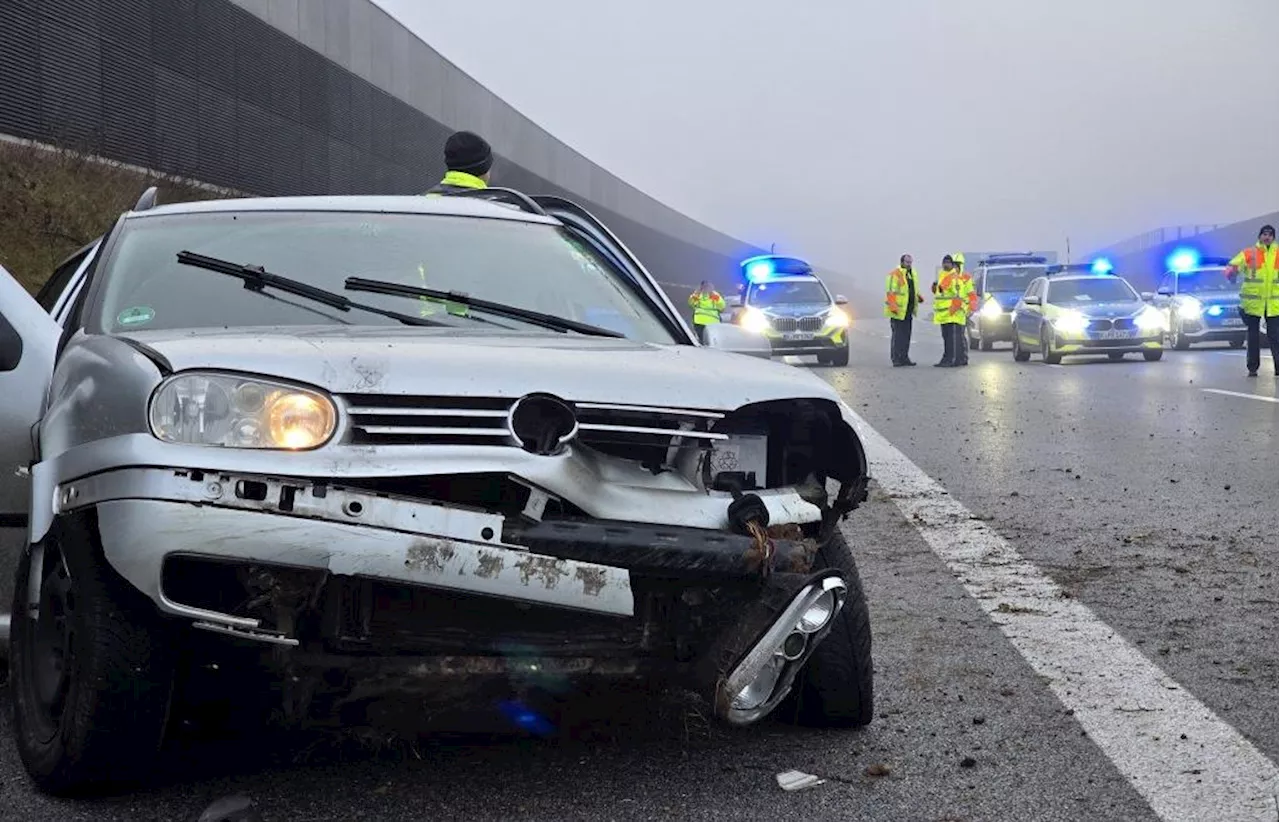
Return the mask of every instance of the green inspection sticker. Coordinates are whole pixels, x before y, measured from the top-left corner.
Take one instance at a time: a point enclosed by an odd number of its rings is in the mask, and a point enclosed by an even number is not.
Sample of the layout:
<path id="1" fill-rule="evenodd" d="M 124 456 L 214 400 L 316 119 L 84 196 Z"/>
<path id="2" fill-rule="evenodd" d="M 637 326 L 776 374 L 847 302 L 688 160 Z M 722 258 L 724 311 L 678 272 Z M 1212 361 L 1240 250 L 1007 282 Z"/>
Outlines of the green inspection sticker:
<path id="1" fill-rule="evenodd" d="M 148 306 L 135 306 L 124 310 L 119 313 L 117 317 L 117 324 L 123 326 L 130 326 L 144 324 L 149 322 L 154 318 L 155 314 L 154 310 Z"/>

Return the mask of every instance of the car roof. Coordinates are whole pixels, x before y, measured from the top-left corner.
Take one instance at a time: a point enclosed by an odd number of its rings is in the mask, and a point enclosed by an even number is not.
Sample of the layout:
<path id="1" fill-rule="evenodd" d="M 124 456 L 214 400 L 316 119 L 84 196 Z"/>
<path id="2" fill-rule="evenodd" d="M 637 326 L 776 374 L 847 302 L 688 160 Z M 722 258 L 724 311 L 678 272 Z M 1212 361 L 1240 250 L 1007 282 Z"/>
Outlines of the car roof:
<path id="1" fill-rule="evenodd" d="M 1124 277 L 1114 274 L 1072 273 L 1068 274 L 1051 275 L 1047 278 L 1051 282 L 1076 281 L 1085 280 L 1120 280 L 1128 283 Z"/>
<path id="2" fill-rule="evenodd" d="M 388 213 L 440 216 L 457 216 L 500 219 L 522 222 L 558 225 L 559 221 L 549 216 L 531 213 L 500 204 L 471 197 L 407 195 L 329 195 L 324 196 L 249 197 L 193 201 L 160 205 L 141 211 L 129 211 L 126 218 L 134 219 L 181 214 L 210 214 L 253 211 L 257 212 L 286 211 Z"/>

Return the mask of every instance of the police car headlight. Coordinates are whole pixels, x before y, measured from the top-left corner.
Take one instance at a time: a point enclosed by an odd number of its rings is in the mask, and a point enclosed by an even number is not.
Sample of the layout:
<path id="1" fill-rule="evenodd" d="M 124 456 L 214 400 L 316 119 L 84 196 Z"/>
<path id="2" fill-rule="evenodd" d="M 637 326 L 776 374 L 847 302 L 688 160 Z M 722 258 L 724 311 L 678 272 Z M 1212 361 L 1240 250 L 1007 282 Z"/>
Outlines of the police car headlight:
<path id="1" fill-rule="evenodd" d="M 1149 331 L 1164 330 L 1166 325 L 1165 317 L 1163 313 L 1153 307 L 1147 306 L 1135 317 L 1135 322 L 1138 328 L 1143 331 Z"/>
<path id="2" fill-rule="evenodd" d="M 1200 316 L 1203 311 L 1203 304 L 1197 299 L 1188 295 L 1180 295 L 1177 299 L 1177 310 L 1180 315 L 1188 318 Z"/>
<path id="3" fill-rule="evenodd" d="M 770 329 L 771 324 L 769 319 L 762 311 L 749 307 L 743 313 L 738 323 L 743 329 L 753 333 L 762 333 Z"/>
<path id="4" fill-rule="evenodd" d="M 983 318 L 992 319 L 998 318 L 1002 315 L 1003 311 L 999 303 L 993 299 L 985 302 L 981 310 L 980 314 Z"/>
<path id="5" fill-rule="evenodd" d="M 851 319 L 847 312 L 837 307 L 831 309 L 826 318 L 826 325 L 830 327 L 841 328 L 848 328 L 851 322 Z"/>
<path id="6" fill-rule="evenodd" d="M 1073 310 L 1068 310 L 1053 319 L 1053 324 L 1056 330 L 1068 334 L 1078 334 L 1082 333 L 1087 329 L 1088 323 L 1088 319 L 1080 312 Z"/>

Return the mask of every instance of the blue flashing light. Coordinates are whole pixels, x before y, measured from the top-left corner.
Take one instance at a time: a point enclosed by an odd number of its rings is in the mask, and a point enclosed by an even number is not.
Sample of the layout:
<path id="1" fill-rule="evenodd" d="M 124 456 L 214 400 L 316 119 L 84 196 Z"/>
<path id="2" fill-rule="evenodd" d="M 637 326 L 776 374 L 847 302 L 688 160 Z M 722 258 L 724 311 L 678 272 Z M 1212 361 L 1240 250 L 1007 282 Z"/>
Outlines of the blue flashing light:
<path id="1" fill-rule="evenodd" d="M 1112 272 L 1114 268 L 1112 263 L 1107 258 L 1099 258 L 1094 260 L 1090 268 L 1091 272 L 1095 274 L 1108 274 Z"/>
<path id="2" fill-rule="evenodd" d="M 764 260 L 760 260 L 749 263 L 746 267 L 746 275 L 748 280 L 753 283 L 758 283 L 766 280 L 773 275 L 775 270 L 773 265 L 770 261 Z"/>
<path id="3" fill-rule="evenodd" d="M 1179 248 L 1172 252 L 1166 260 L 1167 270 L 1177 273 L 1184 273 L 1197 267 L 1200 263 L 1200 253 L 1194 248 Z"/>

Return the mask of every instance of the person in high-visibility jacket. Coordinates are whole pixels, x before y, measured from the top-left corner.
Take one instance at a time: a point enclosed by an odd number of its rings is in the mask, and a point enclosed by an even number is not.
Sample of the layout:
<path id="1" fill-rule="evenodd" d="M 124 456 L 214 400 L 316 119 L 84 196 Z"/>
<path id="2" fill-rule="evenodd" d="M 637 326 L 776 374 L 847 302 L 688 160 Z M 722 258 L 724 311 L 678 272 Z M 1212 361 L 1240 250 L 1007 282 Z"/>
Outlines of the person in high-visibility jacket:
<path id="1" fill-rule="evenodd" d="M 962 287 L 965 303 L 965 325 L 957 341 L 957 348 L 956 365 L 965 366 L 969 364 L 968 351 L 968 335 L 967 330 L 969 317 L 978 309 L 978 296 L 972 275 L 965 268 L 965 256 L 961 253 L 957 252 L 952 255 Z"/>
<path id="2" fill-rule="evenodd" d="M 916 274 L 913 267 L 913 258 L 909 253 L 900 257 L 899 266 L 888 273 L 886 280 L 886 296 L 883 314 L 889 318 L 891 326 L 891 362 L 894 367 L 912 366 L 917 364 L 909 359 L 909 349 L 912 333 L 913 320 L 918 306 L 925 299 L 918 289 Z"/>
<path id="3" fill-rule="evenodd" d="M 959 367 L 962 363 L 958 360 L 960 340 L 964 336 L 967 319 L 967 294 L 960 270 L 956 268 L 953 256 L 949 254 L 943 257 L 942 270 L 938 279 L 930 286 L 934 296 L 933 307 L 933 322 L 940 326 L 944 345 L 944 352 L 942 358 L 934 367 Z"/>
<path id="4" fill-rule="evenodd" d="M 1241 302 L 1240 313 L 1247 327 L 1247 368 L 1249 377 L 1256 377 L 1261 360 L 1260 331 L 1265 326 L 1276 375 L 1280 377 L 1280 354 L 1278 348 L 1280 333 L 1280 264 L 1276 242 L 1276 229 L 1270 225 L 1265 225 L 1260 229 L 1257 245 L 1239 252 L 1230 262 L 1226 273 L 1230 279 L 1239 281 Z"/>
<path id="5" fill-rule="evenodd" d="M 713 288 L 709 282 L 704 280 L 700 285 L 699 289 L 691 294 L 688 300 L 688 304 L 693 311 L 693 320 L 698 338 L 700 342 L 705 342 L 705 326 L 721 322 L 721 314 L 726 308 L 726 303 L 723 297 Z"/>
<path id="6" fill-rule="evenodd" d="M 429 195 L 447 194 L 461 191 L 487 188 L 493 163 L 492 148 L 481 136 L 469 131 L 457 131 L 446 140 L 444 151 L 447 171 L 442 180 L 425 193 Z"/>

